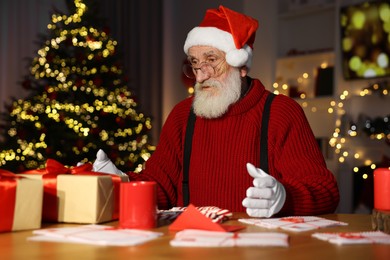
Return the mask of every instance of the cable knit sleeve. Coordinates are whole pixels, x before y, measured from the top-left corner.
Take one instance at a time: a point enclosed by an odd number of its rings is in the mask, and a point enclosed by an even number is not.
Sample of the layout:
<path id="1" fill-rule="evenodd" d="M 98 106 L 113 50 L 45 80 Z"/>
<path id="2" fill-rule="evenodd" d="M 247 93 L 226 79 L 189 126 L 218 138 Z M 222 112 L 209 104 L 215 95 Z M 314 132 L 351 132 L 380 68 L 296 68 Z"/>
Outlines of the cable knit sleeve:
<path id="1" fill-rule="evenodd" d="M 285 96 L 279 95 L 272 104 L 269 129 L 270 166 L 271 174 L 277 178 L 285 187 L 287 195 L 286 201 L 283 208 L 280 213 L 284 215 L 314 215 L 330 213 L 334 212 L 339 202 L 339 193 L 337 183 L 333 174 L 327 169 L 325 161 L 317 142 L 301 107 L 293 100 Z"/>

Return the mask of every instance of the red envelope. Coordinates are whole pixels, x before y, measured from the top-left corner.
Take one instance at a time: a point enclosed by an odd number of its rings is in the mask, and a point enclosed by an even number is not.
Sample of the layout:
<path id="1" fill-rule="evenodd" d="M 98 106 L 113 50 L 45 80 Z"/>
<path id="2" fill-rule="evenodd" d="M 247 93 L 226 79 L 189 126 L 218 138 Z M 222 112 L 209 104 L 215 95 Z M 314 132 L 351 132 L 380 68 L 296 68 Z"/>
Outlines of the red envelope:
<path id="1" fill-rule="evenodd" d="M 178 231 L 186 229 L 196 229 L 212 231 L 229 232 L 240 230 L 245 228 L 245 226 L 241 226 L 239 225 L 235 226 L 231 225 L 223 225 L 216 223 L 212 222 L 212 220 L 201 213 L 194 205 L 190 204 L 184 212 L 180 214 L 177 218 L 169 227 L 169 231 Z"/>

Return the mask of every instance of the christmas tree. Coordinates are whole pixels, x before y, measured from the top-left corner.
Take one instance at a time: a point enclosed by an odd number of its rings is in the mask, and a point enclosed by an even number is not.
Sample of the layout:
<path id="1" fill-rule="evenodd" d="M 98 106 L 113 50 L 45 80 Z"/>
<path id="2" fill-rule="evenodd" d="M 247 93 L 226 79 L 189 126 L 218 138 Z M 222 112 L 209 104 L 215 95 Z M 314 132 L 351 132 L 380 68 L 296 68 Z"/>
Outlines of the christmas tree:
<path id="1" fill-rule="evenodd" d="M 24 88 L 29 91 L 29 95 L 24 99 L 15 100 L 7 106 L 8 113 L 2 115 L 3 140 L 0 144 L 0 167 L 15 172 L 44 167 L 48 158 L 54 159 L 67 166 L 72 166 L 80 162 L 91 162 L 95 160 L 97 151 L 101 149 L 105 151 L 111 160 L 123 171 L 140 171 L 144 163 L 150 156 L 155 148 L 147 143 L 151 126 L 151 119 L 142 113 L 137 112 L 138 106 L 133 94 L 129 88 L 117 49 L 117 42 L 110 38 L 108 30 L 97 17 L 92 0 L 87 7 L 86 0 L 67 1 L 70 15 L 55 11 L 48 26 L 48 37 L 42 37 L 42 46 L 37 53 L 37 57 L 32 59 L 30 71 L 22 83 Z"/>

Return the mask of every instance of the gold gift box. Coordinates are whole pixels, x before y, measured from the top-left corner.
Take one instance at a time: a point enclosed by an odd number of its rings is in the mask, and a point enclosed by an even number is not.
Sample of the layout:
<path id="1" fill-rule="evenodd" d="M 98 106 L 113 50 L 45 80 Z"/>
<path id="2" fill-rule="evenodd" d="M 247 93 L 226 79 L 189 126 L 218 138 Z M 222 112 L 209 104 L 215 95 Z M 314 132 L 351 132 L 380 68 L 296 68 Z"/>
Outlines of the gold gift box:
<path id="1" fill-rule="evenodd" d="M 41 226 L 42 211 L 43 189 L 43 185 L 42 180 L 34 180 L 26 178 L 17 178 L 16 194 L 15 195 L 16 197 L 12 229 L 12 231 L 24 230 L 35 229 L 39 229 Z"/>
<path id="2" fill-rule="evenodd" d="M 58 217 L 57 222 L 94 224 L 113 220 L 117 218 L 118 214 L 115 214 L 115 208 L 119 209 L 119 191 L 117 190 L 118 198 L 115 199 L 114 185 L 111 175 L 107 174 L 99 176 L 91 175 L 83 175 L 61 174 L 57 176 L 57 186 L 56 184 L 58 207 Z M 42 179 L 43 175 L 35 174 L 19 174 L 29 178 Z M 128 176 L 118 176 L 121 180 L 121 182 L 125 182 L 129 181 Z M 48 205 L 43 205 L 44 209 Z"/>

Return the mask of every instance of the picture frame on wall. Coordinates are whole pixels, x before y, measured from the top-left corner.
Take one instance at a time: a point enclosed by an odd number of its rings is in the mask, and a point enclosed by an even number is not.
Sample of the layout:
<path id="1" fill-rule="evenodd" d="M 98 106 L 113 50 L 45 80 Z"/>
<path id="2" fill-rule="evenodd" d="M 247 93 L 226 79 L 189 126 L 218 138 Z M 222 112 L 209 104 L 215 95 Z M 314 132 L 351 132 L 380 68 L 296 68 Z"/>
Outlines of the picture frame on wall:
<path id="1" fill-rule="evenodd" d="M 288 6 L 290 11 L 293 11 L 307 8 L 311 7 L 320 6 L 322 5 L 334 3 L 334 0 L 288 0 Z"/>
<path id="2" fill-rule="evenodd" d="M 333 66 L 329 66 L 325 68 L 323 68 L 319 67 L 317 70 L 317 74 L 314 87 L 315 91 L 314 95 L 316 96 L 314 97 L 327 96 L 331 96 L 333 95 L 334 83 L 334 68 Z"/>

